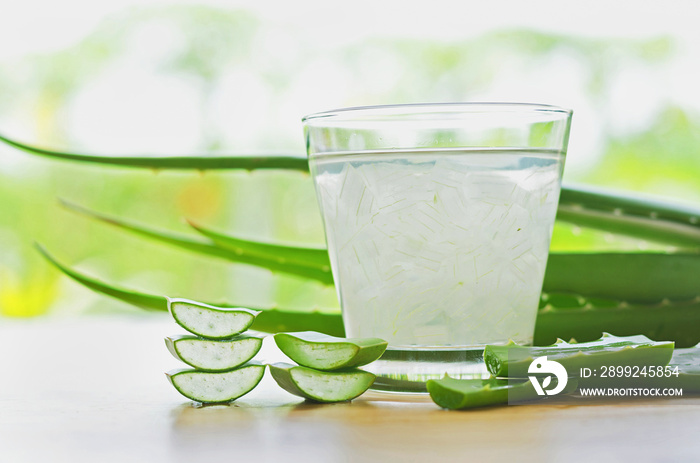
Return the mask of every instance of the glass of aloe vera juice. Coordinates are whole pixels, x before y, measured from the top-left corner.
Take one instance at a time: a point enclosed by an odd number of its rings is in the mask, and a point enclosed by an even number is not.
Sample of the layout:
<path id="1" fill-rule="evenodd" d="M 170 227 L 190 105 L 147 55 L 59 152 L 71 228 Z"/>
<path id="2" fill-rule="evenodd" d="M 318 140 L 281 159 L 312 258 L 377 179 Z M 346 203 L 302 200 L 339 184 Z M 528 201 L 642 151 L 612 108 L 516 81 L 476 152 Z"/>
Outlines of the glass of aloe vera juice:
<path id="1" fill-rule="evenodd" d="M 381 359 L 368 367 L 378 376 L 375 389 L 398 392 L 424 392 L 426 380 L 447 375 L 455 377 L 479 377 L 486 371 L 481 360 L 485 344 L 532 343 L 536 316 L 558 202 L 572 111 L 546 105 L 493 103 L 454 103 L 381 106 L 343 109 L 309 115 L 303 121 L 309 163 L 322 215 L 333 274 L 347 337 L 379 337 L 389 342 L 389 348 Z"/>

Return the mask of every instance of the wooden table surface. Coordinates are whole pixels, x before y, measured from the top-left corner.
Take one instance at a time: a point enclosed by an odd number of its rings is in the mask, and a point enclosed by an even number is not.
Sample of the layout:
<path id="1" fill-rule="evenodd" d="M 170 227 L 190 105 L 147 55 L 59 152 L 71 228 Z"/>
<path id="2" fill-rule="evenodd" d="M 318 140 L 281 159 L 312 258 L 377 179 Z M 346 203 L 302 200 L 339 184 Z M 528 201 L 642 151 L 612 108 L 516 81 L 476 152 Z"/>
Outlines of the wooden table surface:
<path id="1" fill-rule="evenodd" d="M 308 404 L 278 388 L 267 372 L 259 388 L 230 406 L 196 407 L 178 394 L 165 379 L 163 372 L 181 365 L 167 353 L 162 337 L 180 332 L 165 316 L 122 316 L 0 320 L 0 353 L 4 361 L 0 374 L 0 462 L 159 462 L 256 461 L 314 462 L 357 461 L 531 461 L 535 462 L 618 461 L 700 461 L 700 397 L 673 399 L 643 399 L 612 403 L 562 398 L 555 404 L 510 406 L 463 412 L 442 411 L 426 397 L 369 393 L 351 403 L 328 405 Z M 274 346 L 267 343 L 262 352 L 262 361 L 280 360 Z"/>

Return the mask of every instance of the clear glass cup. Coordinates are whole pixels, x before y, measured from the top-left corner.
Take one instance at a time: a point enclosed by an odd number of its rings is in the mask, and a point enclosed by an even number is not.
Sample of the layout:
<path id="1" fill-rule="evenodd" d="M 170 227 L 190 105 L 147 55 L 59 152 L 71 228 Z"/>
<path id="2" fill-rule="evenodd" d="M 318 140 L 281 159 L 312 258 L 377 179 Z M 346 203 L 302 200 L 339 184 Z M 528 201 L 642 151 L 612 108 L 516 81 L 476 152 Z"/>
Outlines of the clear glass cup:
<path id="1" fill-rule="evenodd" d="M 448 374 L 454 377 L 479 377 L 486 372 L 481 358 L 484 344 L 532 343 L 538 305 L 559 196 L 572 112 L 548 105 L 492 103 L 455 103 L 382 106 L 343 109 L 310 115 L 303 119 L 309 163 L 322 215 L 332 268 L 347 337 L 380 337 L 390 342 L 384 357 L 368 367 L 378 375 L 375 389 L 405 392 L 425 391 L 425 381 Z"/>

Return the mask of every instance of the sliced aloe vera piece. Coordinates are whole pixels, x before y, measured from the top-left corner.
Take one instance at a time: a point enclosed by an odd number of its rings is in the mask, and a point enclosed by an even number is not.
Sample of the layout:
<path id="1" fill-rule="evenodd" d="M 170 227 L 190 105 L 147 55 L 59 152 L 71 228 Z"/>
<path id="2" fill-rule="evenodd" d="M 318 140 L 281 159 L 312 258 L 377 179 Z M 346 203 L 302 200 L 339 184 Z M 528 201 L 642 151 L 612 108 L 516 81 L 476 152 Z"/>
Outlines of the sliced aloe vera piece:
<path id="1" fill-rule="evenodd" d="M 383 354 L 387 347 L 388 343 L 380 338 L 340 338 L 312 331 L 284 333 L 278 333 L 274 335 L 275 342 L 283 353 L 300 365 L 319 370 L 328 371 L 358 367 L 375 361 Z"/>
<path id="2" fill-rule="evenodd" d="M 192 369 L 178 369 L 165 373 L 169 380 L 176 390 L 189 399 L 203 403 L 224 403 L 233 401 L 246 394 L 256 387 L 264 375 L 265 366 L 256 362 L 251 362 L 236 369 L 224 372 L 208 372 Z"/>
<path id="3" fill-rule="evenodd" d="M 293 394 L 313 401 L 326 403 L 341 402 L 352 400 L 366 391 L 373 383 L 376 377 L 371 373 L 357 369 L 334 372 L 325 372 L 301 366 L 297 366 L 285 363 L 270 364 L 270 371 L 273 377 L 280 387 Z"/>
<path id="4" fill-rule="evenodd" d="M 484 353 L 484 360 L 489 371 L 493 376 L 502 377 L 527 377 L 529 366 L 535 358 L 545 356 L 550 360 L 555 360 L 566 368 L 569 375 L 575 375 L 583 368 L 595 368 L 602 365 L 624 366 L 628 365 L 663 366 L 668 364 L 673 353 L 674 342 L 655 342 L 643 335 L 619 337 L 604 332 L 602 338 L 596 341 L 581 343 L 568 343 L 560 339 L 552 346 L 536 347 L 520 346 L 514 343 L 501 346 L 486 346 Z"/>
<path id="5" fill-rule="evenodd" d="M 673 375 L 666 380 L 670 387 L 681 387 L 684 393 L 696 393 L 700 392 L 700 343 L 694 347 L 683 349 L 675 349 L 669 365 L 672 369 L 677 366 L 679 370 L 678 382 L 674 383 Z"/>
<path id="6" fill-rule="evenodd" d="M 168 309 L 175 321 L 182 327 L 193 334 L 210 339 L 225 339 L 238 335 L 250 327 L 260 312 L 243 308 L 223 308 L 185 299 L 168 298 Z"/>
<path id="7" fill-rule="evenodd" d="M 700 345 L 691 348 L 675 349 L 668 365 L 664 368 L 645 368 L 641 365 L 639 369 L 629 370 L 626 375 L 624 371 L 614 376 L 608 375 L 604 377 L 594 374 L 588 378 L 579 378 L 579 384 L 583 387 L 614 387 L 665 388 L 682 389 L 682 395 L 700 393 Z M 617 367 L 617 365 L 608 365 L 612 366 Z"/>
<path id="8" fill-rule="evenodd" d="M 540 398 L 529 380 L 516 381 L 492 378 L 484 380 L 478 379 L 457 379 L 446 376 L 441 379 L 427 381 L 427 389 L 432 400 L 441 407 L 452 410 L 459 410 L 475 408 L 493 405 L 522 402 Z M 568 394 L 577 389 L 577 382 L 575 378 L 570 378 L 561 394 Z"/>
<path id="9" fill-rule="evenodd" d="M 263 340 L 263 336 L 250 335 L 240 336 L 225 340 L 212 340 L 190 335 L 178 335 L 164 338 L 168 349 L 174 357 L 190 366 L 203 371 L 224 371 L 236 368 L 252 359 L 260 350 Z"/>

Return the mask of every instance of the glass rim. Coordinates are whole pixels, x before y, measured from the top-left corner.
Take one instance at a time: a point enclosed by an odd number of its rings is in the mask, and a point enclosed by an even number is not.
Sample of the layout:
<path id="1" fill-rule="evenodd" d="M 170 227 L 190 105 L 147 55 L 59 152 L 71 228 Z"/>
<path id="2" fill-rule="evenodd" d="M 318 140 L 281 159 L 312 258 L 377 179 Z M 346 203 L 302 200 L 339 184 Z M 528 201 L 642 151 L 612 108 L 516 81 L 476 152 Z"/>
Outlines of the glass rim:
<path id="1" fill-rule="evenodd" d="M 361 120 L 367 117 L 375 117 L 383 115 L 388 119 L 407 115 L 434 114 L 444 114 L 488 112 L 495 113 L 501 112 L 508 113 L 524 113 L 533 112 L 558 114 L 571 117 L 573 110 L 552 105 L 535 103 L 491 102 L 448 102 L 444 103 L 414 103 L 379 105 L 359 106 L 336 109 L 313 113 L 302 117 L 303 124 L 321 119 L 347 120 L 345 121 Z M 403 113 L 399 110 L 409 110 Z"/>

